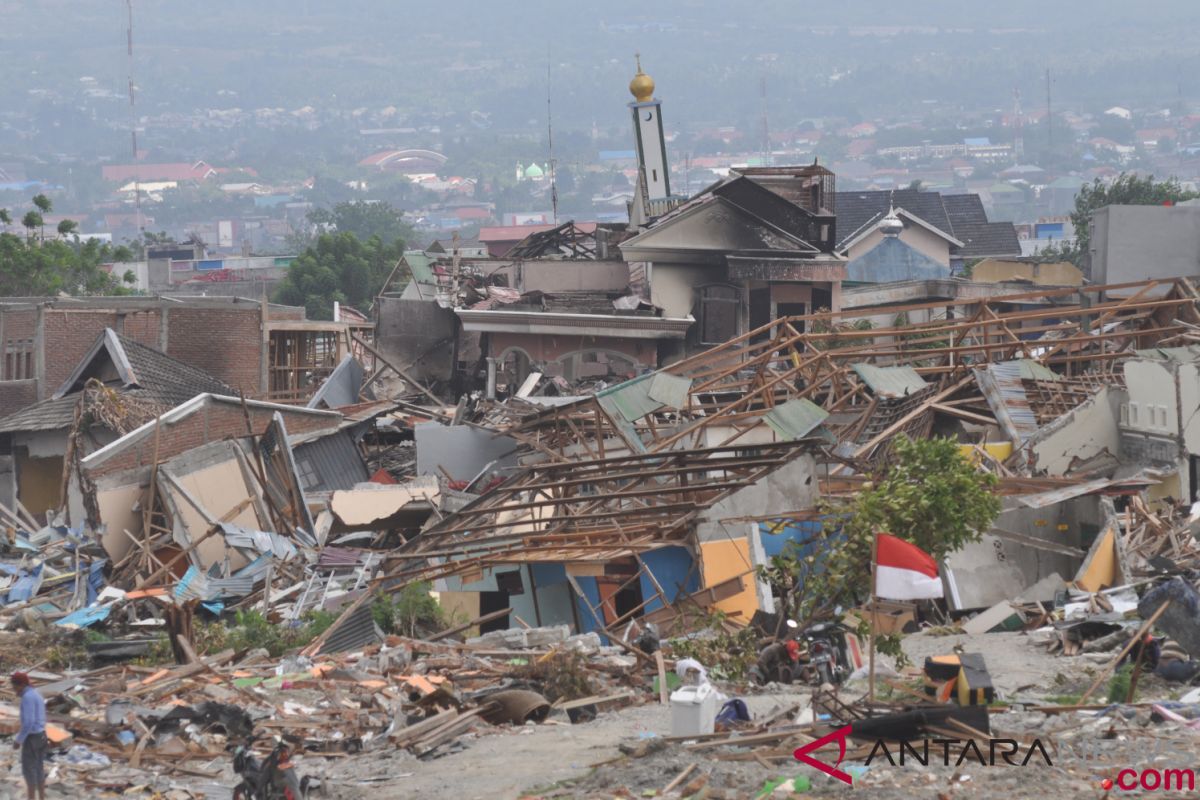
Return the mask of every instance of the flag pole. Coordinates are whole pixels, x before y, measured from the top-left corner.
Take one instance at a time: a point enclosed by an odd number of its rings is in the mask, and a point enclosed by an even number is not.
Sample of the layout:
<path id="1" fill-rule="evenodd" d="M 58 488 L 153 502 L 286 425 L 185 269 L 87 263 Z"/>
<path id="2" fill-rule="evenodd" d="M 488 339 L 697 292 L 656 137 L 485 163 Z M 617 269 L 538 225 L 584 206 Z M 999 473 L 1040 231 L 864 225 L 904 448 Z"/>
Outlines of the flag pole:
<path id="1" fill-rule="evenodd" d="M 870 588 L 871 596 L 869 609 L 870 621 L 870 631 L 868 677 L 869 682 L 868 703 L 873 705 L 875 698 L 875 661 L 877 617 L 876 590 L 878 543 L 878 532 L 874 532 L 873 537 L 871 563 L 871 584 Z"/>

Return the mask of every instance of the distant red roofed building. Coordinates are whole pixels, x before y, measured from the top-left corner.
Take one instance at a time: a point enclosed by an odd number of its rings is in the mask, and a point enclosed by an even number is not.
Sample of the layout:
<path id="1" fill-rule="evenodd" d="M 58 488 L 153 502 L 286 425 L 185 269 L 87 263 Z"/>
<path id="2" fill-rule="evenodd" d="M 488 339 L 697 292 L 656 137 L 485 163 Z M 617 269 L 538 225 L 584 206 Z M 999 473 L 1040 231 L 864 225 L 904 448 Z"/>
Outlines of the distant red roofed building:
<path id="1" fill-rule="evenodd" d="M 391 149 L 374 153 L 358 162 L 359 167 L 369 167 L 384 171 L 406 174 L 435 174 L 447 162 L 447 157 L 435 151 L 420 149 Z"/>
<path id="2" fill-rule="evenodd" d="M 557 226 L 550 224 L 534 225 L 494 226 L 480 228 L 478 238 L 479 242 L 487 247 L 489 255 L 494 258 L 502 258 L 517 244 L 528 236 L 533 233 L 550 230 Z M 593 233 L 596 228 L 596 223 L 580 222 L 575 225 L 582 233 Z"/>
<path id="3" fill-rule="evenodd" d="M 1175 141 L 1178 137 L 1178 131 L 1172 127 L 1166 127 L 1164 128 L 1154 128 L 1138 130 L 1135 134 L 1135 141 L 1145 147 L 1155 148 L 1160 146 L 1164 141 Z"/>
<path id="4" fill-rule="evenodd" d="M 862 158 L 875 152 L 876 147 L 876 143 L 875 139 L 867 138 L 853 139 L 847 146 L 846 151 L 846 156 L 850 158 Z"/>

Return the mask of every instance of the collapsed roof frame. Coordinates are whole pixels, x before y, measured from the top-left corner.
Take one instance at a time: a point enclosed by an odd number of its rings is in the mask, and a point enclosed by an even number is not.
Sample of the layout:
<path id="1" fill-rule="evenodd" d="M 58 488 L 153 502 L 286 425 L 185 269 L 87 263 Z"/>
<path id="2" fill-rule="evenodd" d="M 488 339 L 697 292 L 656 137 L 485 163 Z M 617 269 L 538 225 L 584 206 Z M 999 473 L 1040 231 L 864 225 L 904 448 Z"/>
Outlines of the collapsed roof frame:
<path id="1" fill-rule="evenodd" d="M 418 567 L 391 573 L 386 577 L 431 578 L 470 572 L 484 567 L 518 563 L 610 562 L 668 545 L 685 543 L 699 514 L 736 490 L 752 485 L 812 446 L 811 439 L 790 442 L 618 456 L 561 463 L 548 462 L 530 467 L 424 531 L 388 558 L 392 566 L 419 558 Z"/>
<path id="2" fill-rule="evenodd" d="M 504 255 L 507 260 L 526 260 L 556 256 L 572 260 L 597 260 L 597 242 L 595 233 L 588 233 L 577 227 L 572 219 L 549 230 L 532 232 L 513 247 Z"/>
<path id="3" fill-rule="evenodd" d="M 1189 280 L 1177 279 L 1040 291 L 971 300 L 967 303 L 935 302 L 886 308 L 885 313 L 901 316 L 917 311 L 946 311 L 948 318 L 881 328 L 839 326 L 839 320 L 871 314 L 861 309 L 778 319 L 707 351 L 587 398 L 522 417 L 520 407 L 498 412 L 494 419 L 510 435 L 549 460 L 564 461 L 583 455 L 602 458 L 614 446 L 645 453 L 705 445 L 715 425 L 730 428 L 719 444 L 728 445 L 768 422 L 767 414 L 782 403 L 801 399 L 813 402 L 834 417 L 825 425 L 846 441 L 855 441 L 884 398 L 876 395 L 852 366 L 866 363 L 881 367 L 908 366 L 935 387 L 917 404 L 854 448 L 853 458 L 868 457 L 883 443 L 900 432 L 927 428 L 935 411 L 979 423 L 993 423 L 974 383 L 973 368 L 1021 359 L 1060 367 L 1076 389 L 1098 387 L 1094 373 L 1111 373 L 1114 364 L 1138 348 L 1180 336 L 1200 325 L 1199 294 Z M 688 383 L 681 402 L 671 404 L 652 397 L 631 415 L 616 412 L 611 398 L 661 374 Z M 953 318 L 955 307 L 973 308 L 969 317 Z M 1039 308 L 1011 311 L 1013 305 L 1043 304 Z M 1051 407 L 1061 409 L 1065 400 L 1060 392 Z M 978 412 L 960 407 L 971 402 L 980 407 Z M 818 330 L 802 333 L 806 323 Z M 1108 297 L 1119 290 L 1128 296 Z M 1151 294 L 1165 288 L 1161 298 Z M 1063 304 L 1045 306 L 1047 300 Z"/>

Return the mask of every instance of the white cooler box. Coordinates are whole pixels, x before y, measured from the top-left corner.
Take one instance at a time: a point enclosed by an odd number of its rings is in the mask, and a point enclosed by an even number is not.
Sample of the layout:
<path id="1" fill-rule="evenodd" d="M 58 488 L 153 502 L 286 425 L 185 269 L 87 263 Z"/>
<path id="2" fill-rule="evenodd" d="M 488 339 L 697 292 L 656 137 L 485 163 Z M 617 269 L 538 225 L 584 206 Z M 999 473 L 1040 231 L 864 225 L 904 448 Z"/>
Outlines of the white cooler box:
<path id="1" fill-rule="evenodd" d="M 717 711 L 717 692 L 711 684 L 707 682 L 697 686 L 684 686 L 674 691 L 670 696 L 671 714 L 671 736 L 695 736 L 713 733 Z"/>

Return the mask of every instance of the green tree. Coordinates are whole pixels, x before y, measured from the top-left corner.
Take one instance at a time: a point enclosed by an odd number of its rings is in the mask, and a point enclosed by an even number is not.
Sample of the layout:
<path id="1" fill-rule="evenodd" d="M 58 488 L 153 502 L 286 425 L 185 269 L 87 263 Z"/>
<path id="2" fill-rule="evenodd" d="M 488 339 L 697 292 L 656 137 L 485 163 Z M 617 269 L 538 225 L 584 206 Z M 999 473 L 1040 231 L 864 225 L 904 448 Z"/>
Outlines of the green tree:
<path id="1" fill-rule="evenodd" d="M 323 234 L 291 264 L 285 277 L 273 296 L 274 302 L 304 307 L 310 319 L 331 319 L 334 302 L 364 307 L 372 301 L 404 252 L 404 241 L 399 239 L 385 245 L 379 237 L 371 237 L 364 242 L 352 233 L 341 232 L 334 234 Z"/>
<path id="2" fill-rule="evenodd" d="M 70 243 L 54 240 L 37 243 L 10 233 L 0 233 L 0 296 L 43 296 L 60 294 L 85 295 L 124 294 L 129 292 L 113 274 L 103 268 L 104 264 L 130 260 L 131 254 L 127 248 L 110 246 L 93 239 L 83 243 Z"/>
<path id="3" fill-rule="evenodd" d="M 78 223 L 73 220 L 67 219 L 62 219 L 57 226 L 57 232 L 61 237 L 65 237 L 74 232 L 78 227 Z"/>
<path id="4" fill-rule="evenodd" d="M 39 212 L 39 219 L 52 210 L 52 201 L 44 194 L 39 193 L 32 198 L 32 202 Z M 41 238 L 44 239 L 44 220 L 40 225 Z"/>
<path id="5" fill-rule="evenodd" d="M 892 462 L 857 494 L 848 499 L 828 504 L 823 510 L 825 522 L 821 536 L 826 540 L 813 554 L 803 555 L 794 545 L 772 559 L 763 576 L 786 595 L 785 608 L 794 617 L 805 621 L 830 615 L 837 607 L 845 607 L 867 600 L 874 533 L 883 531 L 915 544 L 939 561 L 970 542 L 977 541 L 1000 513 L 1000 501 L 993 491 L 997 476 L 978 470 L 961 454 L 957 442 L 950 438 L 910 439 L 902 435 L 893 441 Z"/>
<path id="6" fill-rule="evenodd" d="M 28 211 L 22 219 L 22 224 L 27 230 L 27 239 L 32 240 L 34 235 L 34 229 L 41 228 L 44 224 L 44 219 L 41 214 L 35 211 Z"/>
<path id="7" fill-rule="evenodd" d="M 1075 230 L 1075 246 L 1064 248 L 1057 255 L 1063 256 L 1082 268 L 1086 267 L 1085 260 L 1089 251 L 1090 237 L 1089 223 L 1092 212 L 1109 205 L 1159 205 L 1193 199 L 1200 195 L 1184 189 L 1175 178 L 1157 182 L 1152 175 L 1143 178 L 1131 173 L 1122 173 L 1109 185 L 1097 178 L 1091 185 L 1085 184 L 1075 198 L 1075 208 L 1070 217 Z"/>
<path id="8" fill-rule="evenodd" d="M 307 216 L 320 232 L 350 233 L 364 243 L 373 237 L 378 237 L 384 245 L 391 245 L 395 242 L 412 239 L 413 230 L 402 218 L 400 211 L 383 201 L 365 201 L 358 200 L 351 202 L 339 202 L 330 209 L 316 209 Z"/>
<path id="9" fill-rule="evenodd" d="M 7 226 L 12 223 L 12 218 L 8 209 L 0 208 L 0 225 Z"/>

